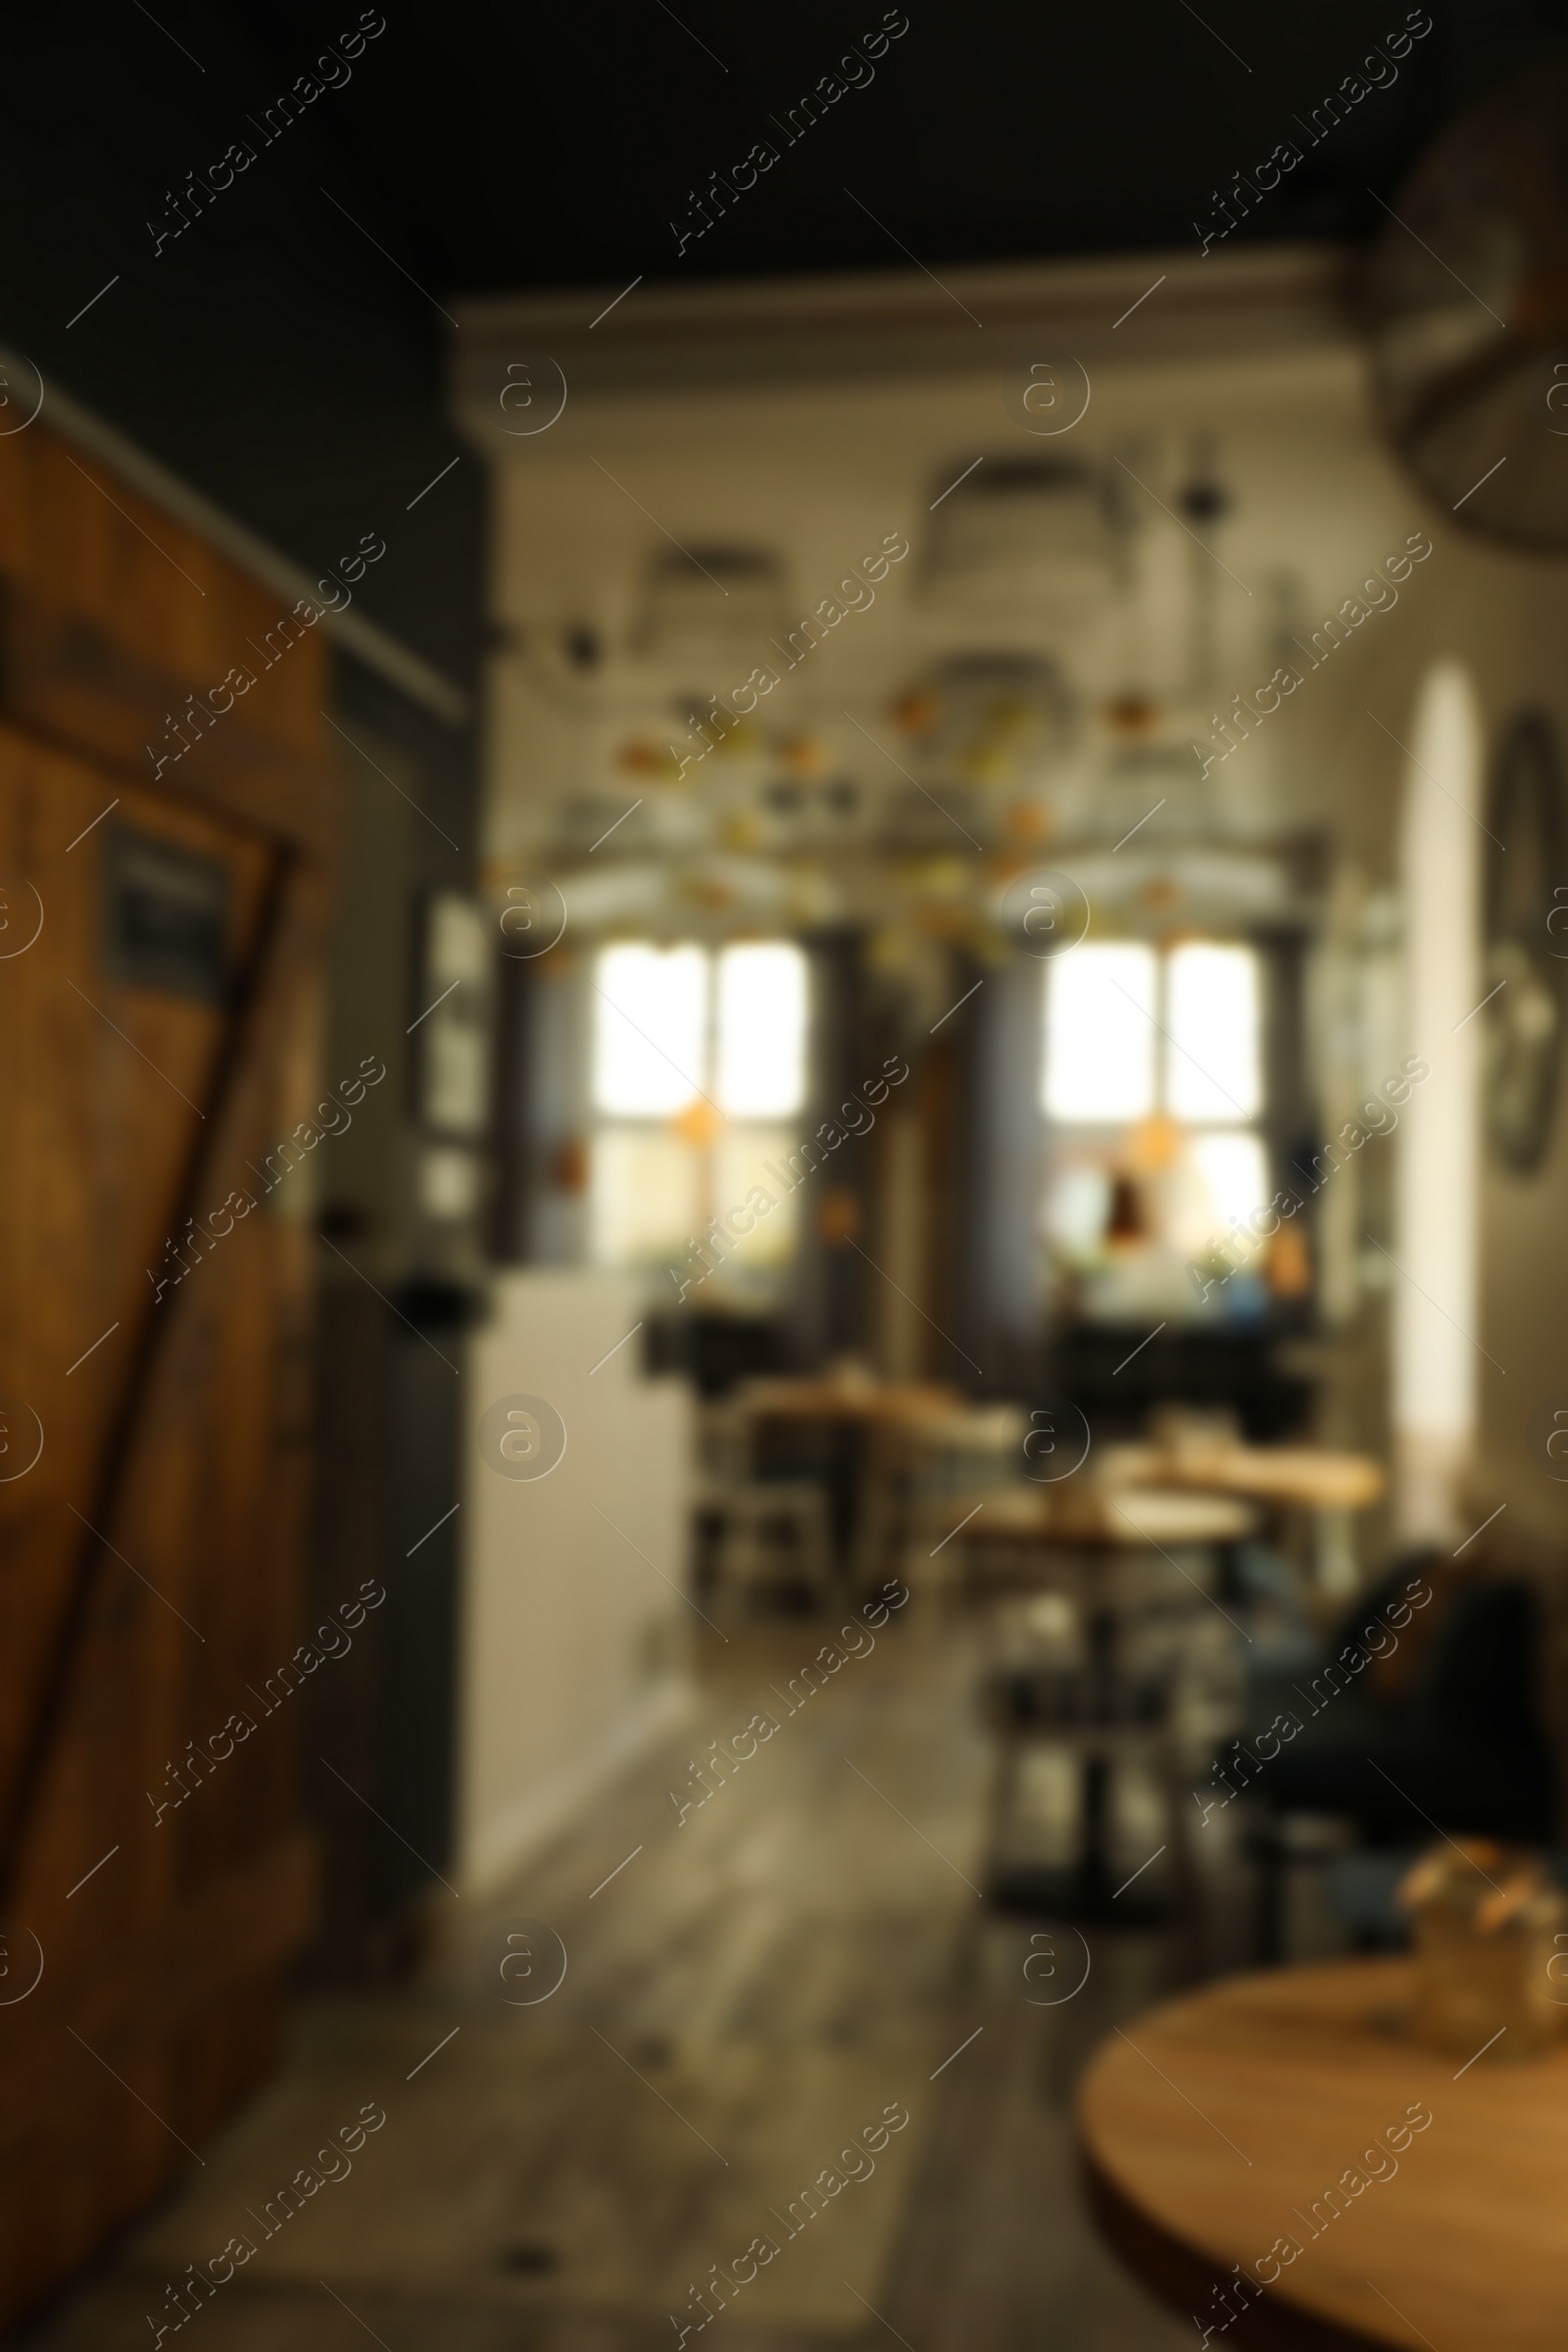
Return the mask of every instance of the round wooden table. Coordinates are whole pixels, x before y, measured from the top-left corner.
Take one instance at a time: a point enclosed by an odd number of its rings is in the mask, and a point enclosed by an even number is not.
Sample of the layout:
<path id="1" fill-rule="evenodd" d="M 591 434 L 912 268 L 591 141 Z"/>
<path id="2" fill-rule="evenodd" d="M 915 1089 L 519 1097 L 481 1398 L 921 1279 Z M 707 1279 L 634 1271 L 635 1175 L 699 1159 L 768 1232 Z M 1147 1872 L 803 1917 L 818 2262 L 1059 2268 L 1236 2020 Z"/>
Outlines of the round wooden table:
<path id="1" fill-rule="evenodd" d="M 1212 1447 L 1147 1447 L 1149 1483 L 1237 1494 L 1258 1500 L 1293 1504 L 1311 1509 L 1360 1509 L 1381 1498 L 1388 1483 L 1382 1466 L 1373 1456 L 1313 1446 L 1237 1445 Z"/>
<path id="2" fill-rule="evenodd" d="M 1220 1982 L 1133 2020 L 1099 2050 L 1079 2089 L 1079 2127 L 1097 2217 L 1116 2247 L 1153 2288 L 1224 2342 L 1268 2347 L 1421 2346 L 1446 2352 L 1561 2352 L 1568 2340 L 1568 2044 L 1519 2063 L 1498 2063 L 1500 2048 L 1469 2064 L 1402 2036 L 1410 1963 L 1384 1958 L 1276 1971 Z M 1411 2110 L 1432 2120 L 1413 2129 Z"/>

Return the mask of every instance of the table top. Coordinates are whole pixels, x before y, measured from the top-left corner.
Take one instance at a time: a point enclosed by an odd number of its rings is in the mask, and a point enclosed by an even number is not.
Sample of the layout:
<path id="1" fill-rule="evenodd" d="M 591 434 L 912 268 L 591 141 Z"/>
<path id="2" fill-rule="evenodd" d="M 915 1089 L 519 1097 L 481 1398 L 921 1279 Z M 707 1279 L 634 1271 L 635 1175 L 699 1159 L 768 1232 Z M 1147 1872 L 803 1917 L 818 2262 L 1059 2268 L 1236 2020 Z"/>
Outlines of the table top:
<path id="1" fill-rule="evenodd" d="M 1384 1958 L 1282 1970 L 1226 1980 L 1141 2016 L 1100 2048 L 1080 2087 L 1077 2120 L 1102 2216 L 1120 2248 L 1170 2300 L 1217 2330 L 1227 2319 L 1212 2290 L 1242 2273 L 1271 2281 L 1237 2328 L 1236 2341 L 1439 2347 L 1439 2352 L 1559 2352 L 1568 2335 L 1568 2044 L 1510 2065 L 1494 2056 L 1466 2064 L 1402 2036 L 1411 1963 Z M 1345 2180 L 1338 2203 L 1325 2203 L 1325 2190 Z"/>
<path id="2" fill-rule="evenodd" d="M 755 1418 L 866 1422 L 906 1423 L 950 1418 L 963 1411 L 963 1399 L 956 1391 L 943 1386 L 919 1384 L 839 1383 L 831 1380 L 782 1377 L 752 1380 L 741 1392 L 738 1400 L 746 1412 Z"/>
<path id="3" fill-rule="evenodd" d="M 1252 1533 L 1256 1514 L 1245 1500 L 1228 1495 L 1140 1487 L 1108 1489 L 1073 1481 L 1034 1484 L 1020 1480 L 987 1494 L 965 1530 L 966 1540 L 1013 1540 L 1035 1536 L 1066 1544 L 1082 1544 L 1135 1549 L 1142 1545 L 1205 1544 L 1238 1541 Z"/>
<path id="4" fill-rule="evenodd" d="M 1105 1542 L 1135 1544 L 1141 1541 L 1163 1547 L 1175 1544 L 1200 1544 L 1241 1541 L 1253 1532 L 1257 1515 L 1246 1500 L 1234 1495 L 1149 1487 L 1102 1491 L 1097 1497 Z"/>
<path id="5" fill-rule="evenodd" d="M 1207 1446 L 1143 1445 L 1116 1449 L 1117 1474 L 1132 1482 L 1240 1494 L 1263 1501 L 1297 1504 L 1311 1508 L 1359 1509 L 1381 1498 L 1387 1484 L 1383 1466 L 1372 1456 L 1309 1446 L 1282 1446 L 1237 1444 Z"/>

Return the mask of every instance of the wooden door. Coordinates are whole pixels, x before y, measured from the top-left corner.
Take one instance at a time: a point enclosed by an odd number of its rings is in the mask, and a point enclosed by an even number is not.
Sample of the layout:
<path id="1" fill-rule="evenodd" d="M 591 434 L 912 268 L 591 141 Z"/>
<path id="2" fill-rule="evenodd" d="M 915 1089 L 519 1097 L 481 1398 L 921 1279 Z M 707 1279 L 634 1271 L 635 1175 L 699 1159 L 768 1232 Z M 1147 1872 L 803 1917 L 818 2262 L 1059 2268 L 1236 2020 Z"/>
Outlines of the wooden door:
<path id="1" fill-rule="evenodd" d="M 316 737 L 323 662 L 315 641 L 254 662 L 256 705 L 192 729 L 190 753 L 154 770 L 168 712 L 210 689 L 276 618 L 279 605 L 111 477 L 43 440 L 0 446 L 0 562 L 6 569 L 0 698 L 0 2321 L 25 2309 L 180 2171 L 271 2061 L 280 1971 L 311 1923 L 312 1853 L 296 1818 L 293 1726 L 277 1676 L 301 1641 L 311 1208 L 314 1062 L 331 791 Z"/>

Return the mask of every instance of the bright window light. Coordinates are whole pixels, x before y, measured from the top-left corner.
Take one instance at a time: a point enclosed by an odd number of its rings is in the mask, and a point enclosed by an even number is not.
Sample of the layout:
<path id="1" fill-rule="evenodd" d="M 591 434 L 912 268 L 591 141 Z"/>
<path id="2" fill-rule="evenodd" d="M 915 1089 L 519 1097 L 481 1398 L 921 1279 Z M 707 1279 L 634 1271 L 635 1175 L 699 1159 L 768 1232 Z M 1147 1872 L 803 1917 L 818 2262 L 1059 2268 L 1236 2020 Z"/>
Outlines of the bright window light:
<path id="1" fill-rule="evenodd" d="M 788 1115 L 799 1108 L 804 1093 L 807 994 L 805 957 L 793 945 L 777 942 L 737 945 L 724 950 L 717 958 L 718 1026 L 716 1098 L 725 1113 L 742 1117 Z"/>
<path id="2" fill-rule="evenodd" d="M 628 943 L 608 948 L 596 958 L 593 1094 L 596 1109 L 612 1115 L 651 1116 L 680 1111 L 701 1092 L 707 1007 L 707 957 L 695 944 L 666 949 Z"/>
<path id="3" fill-rule="evenodd" d="M 1060 1121 L 1109 1122 L 1146 1117 L 1154 1107 L 1156 961 L 1150 947 L 1134 943 L 1083 945 L 1048 964 L 1042 1102 L 1047 1114 Z"/>
<path id="4" fill-rule="evenodd" d="M 1179 1238 L 1195 1256 L 1206 1248 L 1230 1240 L 1233 1217 L 1245 1228 L 1256 1213 L 1269 1207 L 1271 1198 L 1262 1144 L 1254 1134 L 1239 1132 L 1209 1132 L 1193 1137 L 1189 1149 L 1192 1173 L 1196 1178 L 1186 1205 L 1190 1229 Z"/>
<path id="5" fill-rule="evenodd" d="M 798 1201 L 788 1189 L 790 1180 L 786 1166 L 790 1153 L 799 1150 L 799 1137 L 790 1126 L 768 1126 L 729 1127 L 715 1142 L 713 1156 L 713 1191 L 720 1217 L 732 1233 L 737 1228 L 729 1222 L 735 1211 L 741 1211 L 740 1223 L 751 1222 L 725 1264 L 741 1277 L 787 1263 L 795 1249 Z M 773 1204 L 752 1197 L 757 1187 Z M 769 1162 L 784 1175 L 769 1171 Z"/>
<path id="6" fill-rule="evenodd" d="M 1045 1227 L 1048 1238 L 1070 1259 L 1082 1261 L 1094 1256 L 1102 1244 L 1110 1200 L 1110 1176 L 1103 1167 L 1069 1167 L 1059 1173 L 1046 1200 Z"/>
<path id="7" fill-rule="evenodd" d="M 1250 1119 L 1260 1108 L 1259 999 L 1257 961 L 1253 952 L 1246 947 L 1193 943 L 1174 949 L 1167 961 L 1166 1028 L 1169 1034 L 1166 1096 L 1168 1109 L 1177 1117 L 1192 1120 Z"/>
<path id="8" fill-rule="evenodd" d="M 661 1128 L 607 1128 L 593 1138 L 589 1176 L 590 1257 L 596 1266 L 618 1267 L 682 1261 L 690 1238 L 701 1224 L 698 1163 L 689 1147 Z"/>

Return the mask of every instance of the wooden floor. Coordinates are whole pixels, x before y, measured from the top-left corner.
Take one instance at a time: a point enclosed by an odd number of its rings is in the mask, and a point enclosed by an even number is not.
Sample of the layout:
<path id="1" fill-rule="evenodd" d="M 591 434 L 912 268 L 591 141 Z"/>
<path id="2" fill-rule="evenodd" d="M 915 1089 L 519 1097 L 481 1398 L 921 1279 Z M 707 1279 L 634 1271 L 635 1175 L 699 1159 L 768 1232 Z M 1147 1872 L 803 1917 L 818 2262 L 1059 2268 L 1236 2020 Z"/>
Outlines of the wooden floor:
<path id="1" fill-rule="evenodd" d="M 187 2324 L 206 2352 L 344 2352 L 370 2336 L 390 2352 L 628 2352 L 693 2340 L 704 2316 L 689 2292 L 761 2234 L 779 2248 L 712 2324 L 738 2352 L 904 2342 L 912 2352 L 1162 2352 L 1190 2340 L 1191 2322 L 1154 2305 L 1099 2245 L 1077 2180 L 1068 2101 L 1089 2050 L 1118 2019 L 1147 2006 L 1191 1973 L 1192 1957 L 1167 1932 L 1090 1930 L 1093 1965 L 1083 1990 L 1054 2008 L 1024 1979 L 1037 1921 L 1000 1918 L 979 1898 L 987 1748 L 971 1718 L 971 1638 L 911 1614 L 846 1666 L 701 1808 L 678 1823 L 669 1788 L 691 1794 L 688 1764 L 783 1691 L 822 1635 L 802 1621 L 738 1632 L 726 1648 L 710 1639 L 695 1711 L 681 1739 L 631 1769 L 500 1902 L 460 1901 L 432 1881 L 441 1936 L 421 1980 L 394 1995 L 312 2005 L 283 2080 L 220 2141 L 202 2151 L 206 2164 L 28 2338 L 52 2352 L 108 2352 L 153 2341 L 186 2263 L 207 2262 L 242 2231 L 258 2250 Z M 366 2109 L 386 2119 L 349 2157 L 351 2168 L 284 2223 L 276 2192 L 304 2167 L 308 2179 L 342 2170 L 322 2144 Z M 850 2179 L 809 2223 L 790 2208 L 823 2167 Z M 869 2158 L 847 2152 L 890 2109 L 910 2120 Z M 567 1966 L 558 1991 L 529 2006 L 514 1999 L 549 1982 L 554 1948 L 538 1922 L 563 1939 Z M 1058 1983 L 1081 1947 L 1057 1935 Z"/>

